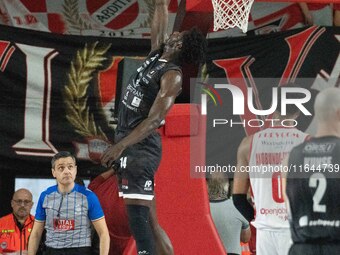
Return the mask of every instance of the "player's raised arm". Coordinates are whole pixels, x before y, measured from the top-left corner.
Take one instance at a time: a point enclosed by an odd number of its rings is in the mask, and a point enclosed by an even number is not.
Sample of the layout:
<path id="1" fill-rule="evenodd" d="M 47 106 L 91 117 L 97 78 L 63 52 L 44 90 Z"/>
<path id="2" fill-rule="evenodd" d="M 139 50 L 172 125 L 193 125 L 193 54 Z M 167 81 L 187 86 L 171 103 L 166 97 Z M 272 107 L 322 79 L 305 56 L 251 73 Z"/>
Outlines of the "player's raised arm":
<path id="1" fill-rule="evenodd" d="M 283 195 L 286 205 L 287 209 L 288 207 L 288 200 L 286 192 L 287 180 L 287 175 L 288 173 L 284 171 L 281 173 L 282 179 L 282 187 Z M 289 169 L 289 155 L 287 156 L 283 159 L 282 165 L 283 169 Z"/>
<path id="2" fill-rule="evenodd" d="M 244 171 L 245 167 L 249 165 L 248 158 L 249 152 L 251 144 L 251 137 L 245 137 L 240 144 L 238 148 L 237 155 L 237 169 L 234 175 L 233 195 L 234 194 L 247 194 L 250 186 L 249 179 L 249 173 L 246 171 Z"/>
<path id="3" fill-rule="evenodd" d="M 169 0 L 155 0 L 155 9 L 151 26 L 151 51 L 155 50 L 159 48 L 160 48 L 161 44 L 164 43 L 167 38 L 168 18 L 168 4 Z"/>

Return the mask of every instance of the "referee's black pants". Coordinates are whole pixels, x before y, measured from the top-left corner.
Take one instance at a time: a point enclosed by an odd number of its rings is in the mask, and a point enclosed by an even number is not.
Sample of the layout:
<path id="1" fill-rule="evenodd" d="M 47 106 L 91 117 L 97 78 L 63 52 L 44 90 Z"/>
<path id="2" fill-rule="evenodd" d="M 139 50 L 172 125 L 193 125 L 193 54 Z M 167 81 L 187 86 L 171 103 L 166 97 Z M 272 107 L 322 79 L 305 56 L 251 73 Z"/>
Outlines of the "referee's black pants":
<path id="1" fill-rule="evenodd" d="M 91 251 L 92 251 L 91 247 L 87 247 L 71 248 L 62 248 L 58 249 L 47 247 L 46 248 L 46 252 L 45 250 L 44 255 L 91 255 Z"/>

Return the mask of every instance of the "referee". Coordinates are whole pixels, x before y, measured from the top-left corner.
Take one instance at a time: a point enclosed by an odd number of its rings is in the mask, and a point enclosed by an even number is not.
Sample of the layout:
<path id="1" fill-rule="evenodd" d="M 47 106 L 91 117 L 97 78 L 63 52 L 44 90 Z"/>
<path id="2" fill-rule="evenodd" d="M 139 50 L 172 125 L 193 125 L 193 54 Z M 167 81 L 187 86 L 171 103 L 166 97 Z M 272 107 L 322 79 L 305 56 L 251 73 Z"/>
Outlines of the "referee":
<path id="1" fill-rule="evenodd" d="M 100 255 L 107 255 L 109 250 L 109 235 L 103 212 L 97 197 L 93 192 L 74 182 L 77 173 L 77 169 L 75 157 L 67 151 L 61 151 L 52 158 L 52 174 L 58 184 L 50 187 L 41 193 L 36 210 L 35 221 L 29 241 L 28 250 L 28 255 L 35 255 L 44 229 L 46 229 L 46 255 L 91 255 L 91 222 L 100 237 Z"/>

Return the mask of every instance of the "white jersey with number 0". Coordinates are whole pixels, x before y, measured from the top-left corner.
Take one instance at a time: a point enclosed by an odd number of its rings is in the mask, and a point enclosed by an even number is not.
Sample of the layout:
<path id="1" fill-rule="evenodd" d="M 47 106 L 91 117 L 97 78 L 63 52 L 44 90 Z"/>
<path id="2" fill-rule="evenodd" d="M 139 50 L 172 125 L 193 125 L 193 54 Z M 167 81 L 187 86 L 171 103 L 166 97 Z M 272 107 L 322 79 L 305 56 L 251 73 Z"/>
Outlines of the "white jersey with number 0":
<path id="1" fill-rule="evenodd" d="M 306 138 L 306 134 L 294 128 L 272 127 L 254 134 L 250 151 L 249 160 L 249 174 L 256 212 L 255 220 L 253 224 L 256 228 L 269 230 L 274 229 L 289 228 L 287 212 L 283 197 L 281 175 L 278 170 L 282 169 L 282 160 L 286 157 L 293 147 L 303 142 Z"/>

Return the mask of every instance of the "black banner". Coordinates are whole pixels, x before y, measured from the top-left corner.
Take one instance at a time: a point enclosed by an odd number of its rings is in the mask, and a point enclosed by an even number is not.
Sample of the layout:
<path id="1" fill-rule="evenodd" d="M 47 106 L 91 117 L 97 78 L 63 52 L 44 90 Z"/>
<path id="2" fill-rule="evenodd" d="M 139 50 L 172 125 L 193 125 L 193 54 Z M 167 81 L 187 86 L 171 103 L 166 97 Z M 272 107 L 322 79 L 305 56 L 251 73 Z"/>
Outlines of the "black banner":
<path id="1" fill-rule="evenodd" d="M 146 56 L 149 50 L 150 40 L 122 39 L 112 39 L 99 37 L 59 35 L 1 26 L 0 31 L 0 89 L 1 101 L 0 114 L 1 118 L 0 129 L 0 138 L 1 146 L 0 153 L 1 171 L 15 171 L 16 175 L 33 176 L 50 176 L 50 160 L 52 155 L 61 150 L 68 150 L 74 153 L 78 158 L 78 174 L 84 176 L 95 175 L 102 170 L 97 161 L 101 150 L 106 146 L 106 142 L 112 140 L 114 133 L 114 116 L 116 94 L 123 82 L 126 82 L 128 73 L 132 71 L 131 64 L 137 56 Z"/>
<path id="2" fill-rule="evenodd" d="M 329 87 L 339 86 L 340 62 L 339 53 L 340 27 L 319 27 L 313 26 L 300 29 L 260 36 L 250 36 L 239 38 L 225 38 L 210 40 L 207 67 L 208 78 L 218 78 L 218 81 L 211 79 L 205 80 L 203 87 L 208 96 L 208 100 L 207 127 L 207 165 L 236 165 L 236 154 L 238 146 L 244 137 L 265 128 L 257 126 L 254 122 L 264 117 L 252 113 L 249 109 L 247 91 L 252 90 L 254 106 L 258 109 L 269 109 L 272 101 L 272 89 L 288 82 L 294 82 L 297 86 L 308 90 L 311 94 L 311 99 L 304 105 L 312 114 L 314 99 L 319 90 Z M 235 114 L 233 107 L 234 100 L 230 91 L 218 89 L 213 86 L 217 83 L 232 84 L 236 86 L 244 97 L 245 114 Z M 314 129 L 313 116 L 307 116 L 300 114 L 297 127 L 312 134 Z M 227 125 L 212 126 L 213 120 L 217 115 L 221 122 Z M 239 125 L 230 126 L 231 121 L 241 123 L 245 121 L 245 125 Z M 198 93 L 196 89 L 195 95 L 202 94 L 202 87 Z M 247 125 L 247 121 L 251 121 L 251 125 Z"/>

